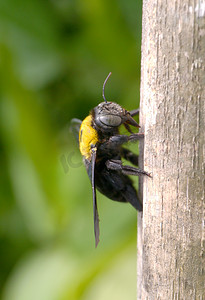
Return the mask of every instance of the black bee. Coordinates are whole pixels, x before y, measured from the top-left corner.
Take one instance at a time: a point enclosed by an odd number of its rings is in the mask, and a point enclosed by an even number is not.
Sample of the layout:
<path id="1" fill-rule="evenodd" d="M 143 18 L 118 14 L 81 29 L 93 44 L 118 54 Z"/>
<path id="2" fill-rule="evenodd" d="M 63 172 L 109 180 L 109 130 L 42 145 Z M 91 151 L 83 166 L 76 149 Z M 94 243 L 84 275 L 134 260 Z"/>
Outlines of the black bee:
<path id="1" fill-rule="evenodd" d="M 103 194 L 112 200 L 122 202 L 129 202 L 137 211 L 142 211 L 142 204 L 133 185 L 132 181 L 127 175 L 145 175 L 150 176 L 150 174 L 138 168 L 122 164 L 122 158 L 124 158 L 137 166 L 138 164 L 138 156 L 122 146 L 125 143 L 130 142 L 134 142 L 144 137 L 144 133 L 132 133 L 130 126 L 140 127 L 137 122 L 132 117 L 137 114 L 139 110 L 128 111 L 122 108 L 119 104 L 112 102 L 107 102 L 104 95 L 104 87 L 111 73 L 109 73 L 103 85 L 103 98 L 105 102 L 103 102 L 91 110 L 90 114 L 82 121 L 77 119 L 72 119 L 72 131 L 79 136 L 79 146 L 88 175 L 91 181 L 93 198 L 94 225 L 95 239 L 95 246 L 97 247 L 99 240 L 99 220 L 96 197 L 96 188 Z M 131 133 L 130 135 L 121 135 L 119 132 L 119 127 L 123 124 L 127 131 Z"/>

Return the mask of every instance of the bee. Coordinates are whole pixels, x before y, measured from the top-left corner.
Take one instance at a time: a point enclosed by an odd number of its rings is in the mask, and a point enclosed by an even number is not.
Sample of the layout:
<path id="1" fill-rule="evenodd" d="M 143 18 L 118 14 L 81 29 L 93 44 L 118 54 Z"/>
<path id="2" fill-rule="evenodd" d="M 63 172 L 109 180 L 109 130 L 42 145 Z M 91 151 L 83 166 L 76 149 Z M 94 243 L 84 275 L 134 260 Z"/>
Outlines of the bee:
<path id="1" fill-rule="evenodd" d="M 142 211 L 143 206 L 134 187 L 131 178 L 127 175 L 137 175 L 150 176 L 150 174 L 138 168 L 122 164 L 122 158 L 126 159 L 134 165 L 138 167 L 138 156 L 123 146 L 126 142 L 136 142 L 144 137 L 144 133 L 133 133 L 130 127 L 131 126 L 138 128 L 141 126 L 132 118 L 140 111 L 136 109 L 130 112 L 121 107 L 119 104 L 112 102 L 106 100 L 104 93 L 106 83 L 111 74 L 111 71 L 104 82 L 103 87 L 102 94 L 104 101 L 90 111 L 90 114 L 82 121 L 78 119 L 71 119 L 71 128 L 75 135 L 78 136 L 79 144 L 79 148 L 82 155 L 84 164 L 91 182 L 93 203 L 95 246 L 97 247 L 99 240 L 99 219 L 96 195 L 96 189 L 103 194 L 112 200 L 120 202 L 129 202 L 137 211 Z M 122 124 L 131 135 L 120 134 L 119 128 Z"/>

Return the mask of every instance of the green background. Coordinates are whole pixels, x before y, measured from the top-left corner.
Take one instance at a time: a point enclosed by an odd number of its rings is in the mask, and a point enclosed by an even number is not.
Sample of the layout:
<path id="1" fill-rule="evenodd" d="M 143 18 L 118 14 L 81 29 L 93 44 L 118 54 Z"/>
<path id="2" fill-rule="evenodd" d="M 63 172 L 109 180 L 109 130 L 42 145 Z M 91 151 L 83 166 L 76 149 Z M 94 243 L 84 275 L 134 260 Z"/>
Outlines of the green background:
<path id="1" fill-rule="evenodd" d="M 1 79 L 0 98 L 0 158 L 1 162 L 0 243 L 0 298 L 4 300 L 54 300 L 135 299 L 136 291 L 136 211 L 129 205 L 113 202 L 98 194 L 98 201 L 100 220 L 100 243 L 96 250 L 94 246 L 93 220 L 91 187 L 74 138 L 69 130 L 69 122 L 74 117 L 82 119 L 88 114 L 90 109 L 102 101 L 101 91 L 104 80 L 110 71 L 113 73 L 106 86 L 106 98 L 119 103 L 129 110 L 136 108 L 139 104 L 141 12 L 141 2 L 137 0 L 49 0 L 0 0 L 0 75 Z M 137 151 L 137 145 L 131 147 Z"/>

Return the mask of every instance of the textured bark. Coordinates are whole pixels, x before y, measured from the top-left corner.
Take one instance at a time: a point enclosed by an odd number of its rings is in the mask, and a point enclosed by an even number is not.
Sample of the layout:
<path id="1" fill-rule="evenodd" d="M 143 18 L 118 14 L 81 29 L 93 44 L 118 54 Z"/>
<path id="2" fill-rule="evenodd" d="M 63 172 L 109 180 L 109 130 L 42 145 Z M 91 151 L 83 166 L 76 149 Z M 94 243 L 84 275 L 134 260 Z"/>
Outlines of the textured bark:
<path id="1" fill-rule="evenodd" d="M 183 0 L 178 1 L 150 0 L 144 0 L 143 9 L 142 56 L 142 72 L 140 118 L 142 129 L 145 133 L 144 148 L 144 169 L 152 173 L 153 178 L 144 178 L 143 191 L 144 205 L 142 225 L 142 261 L 138 260 L 138 265 L 142 265 L 142 272 L 139 276 L 138 285 L 138 299 L 146 300 L 195 299 L 205 300 L 205 1 Z"/>

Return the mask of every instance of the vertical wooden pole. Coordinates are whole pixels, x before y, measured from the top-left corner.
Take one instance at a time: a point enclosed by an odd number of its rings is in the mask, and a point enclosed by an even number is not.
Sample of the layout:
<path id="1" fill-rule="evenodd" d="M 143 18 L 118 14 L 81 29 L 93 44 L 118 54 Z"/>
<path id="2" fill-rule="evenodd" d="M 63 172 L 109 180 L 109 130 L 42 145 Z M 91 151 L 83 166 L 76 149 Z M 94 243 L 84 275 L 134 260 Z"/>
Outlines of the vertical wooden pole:
<path id="1" fill-rule="evenodd" d="M 138 295 L 138 300 L 205 299 L 205 0 L 182 0 L 178 1 L 150 0 L 144 0 L 143 9 L 141 88 L 140 122 L 145 135 L 144 146 L 144 169 L 152 174 L 153 178 L 144 178 L 143 191 L 144 205 L 142 227 L 142 236 L 139 252 L 138 264 L 139 268 Z"/>

